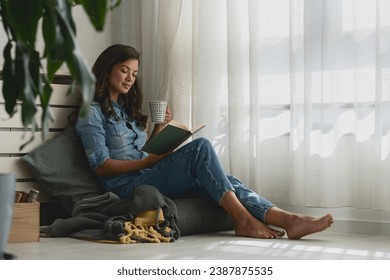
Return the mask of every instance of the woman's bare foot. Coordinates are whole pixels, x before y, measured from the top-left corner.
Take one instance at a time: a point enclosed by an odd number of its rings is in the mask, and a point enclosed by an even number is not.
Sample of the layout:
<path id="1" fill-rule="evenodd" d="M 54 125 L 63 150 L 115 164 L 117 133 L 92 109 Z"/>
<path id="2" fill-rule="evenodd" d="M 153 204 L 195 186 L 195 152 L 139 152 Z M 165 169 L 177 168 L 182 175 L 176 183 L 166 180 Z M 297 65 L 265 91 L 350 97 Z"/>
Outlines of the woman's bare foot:
<path id="1" fill-rule="evenodd" d="M 227 192 L 221 201 L 221 205 L 232 217 L 234 221 L 235 227 L 235 233 L 237 236 L 248 237 L 260 238 L 264 239 L 280 237 L 284 236 L 286 232 L 282 231 L 274 230 L 255 218 L 242 204 L 237 198 L 234 192 L 230 191 L 231 192 Z"/>
<path id="2" fill-rule="evenodd" d="M 287 225 L 285 229 L 287 233 L 288 239 L 299 239 L 305 236 L 313 233 L 320 232 L 326 229 L 332 225 L 334 221 L 332 215 L 328 214 L 320 218 L 315 218 L 307 216 L 296 215 L 292 215 L 290 220 Z"/>
<path id="3" fill-rule="evenodd" d="M 285 235 L 285 232 L 276 230 L 269 227 L 260 221 L 254 218 L 250 217 L 249 218 L 246 222 L 241 221 L 239 224 L 236 224 L 235 229 L 235 233 L 237 236 L 248 237 L 258 238 L 265 239 L 276 238 L 281 237 Z"/>

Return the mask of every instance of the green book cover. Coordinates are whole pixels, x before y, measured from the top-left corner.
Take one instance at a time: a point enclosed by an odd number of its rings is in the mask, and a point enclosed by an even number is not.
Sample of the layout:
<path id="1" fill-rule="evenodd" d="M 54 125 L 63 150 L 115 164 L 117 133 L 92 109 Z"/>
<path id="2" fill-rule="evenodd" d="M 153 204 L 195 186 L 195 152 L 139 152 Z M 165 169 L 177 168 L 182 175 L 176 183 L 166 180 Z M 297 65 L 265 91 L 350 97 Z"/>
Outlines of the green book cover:
<path id="1" fill-rule="evenodd" d="M 158 154 L 158 155 L 166 153 L 172 151 L 194 134 L 204 127 L 204 125 L 200 125 L 190 130 L 182 124 L 173 120 L 167 124 L 160 132 L 148 141 L 142 149 L 142 151 L 153 154 Z"/>

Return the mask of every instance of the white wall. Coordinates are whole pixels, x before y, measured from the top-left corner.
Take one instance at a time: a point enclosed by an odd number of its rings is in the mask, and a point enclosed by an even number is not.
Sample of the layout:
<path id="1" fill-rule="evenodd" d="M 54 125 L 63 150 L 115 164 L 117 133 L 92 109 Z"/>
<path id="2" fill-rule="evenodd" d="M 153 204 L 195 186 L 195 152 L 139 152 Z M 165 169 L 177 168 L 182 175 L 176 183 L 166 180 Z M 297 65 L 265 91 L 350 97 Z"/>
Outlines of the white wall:
<path id="1" fill-rule="evenodd" d="M 89 64 L 92 66 L 97 57 L 102 51 L 113 43 L 112 35 L 113 33 L 112 27 L 113 16 L 111 12 L 107 15 L 106 19 L 106 23 L 103 32 L 97 32 L 92 25 L 84 11 L 81 7 L 74 7 L 74 18 L 77 28 L 77 36 L 79 44 Z"/>

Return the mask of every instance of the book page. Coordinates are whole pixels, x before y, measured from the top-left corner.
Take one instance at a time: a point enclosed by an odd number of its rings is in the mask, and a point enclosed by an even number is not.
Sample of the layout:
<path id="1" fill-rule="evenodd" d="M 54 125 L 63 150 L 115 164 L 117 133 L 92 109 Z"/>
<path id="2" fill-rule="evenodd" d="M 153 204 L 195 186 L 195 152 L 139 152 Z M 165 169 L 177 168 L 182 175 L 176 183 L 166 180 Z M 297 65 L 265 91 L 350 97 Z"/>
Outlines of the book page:
<path id="1" fill-rule="evenodd" d="M 184 124 L 180 122 L 175 120 L 171 120 L 168 124 L 182 129 L 188 131 L 193 134 L 195 133 L 205 126 L 206 125 L 198 125 L 195 127 L 191 129 L 190 129 L 184 125 Z"/>
<path id="2" fill-rule="evenodd" d="M 175 120 L 171 120 L 168 124 L 169 125 L 171 125 L 182 129 L 188 131 L 190 131 L 188 127 L 184 124 L 180 122 Z"/>
<path id="3" fill-rule="evenodd" d="M 204 125 L 197 125 L 197 126 L 192 129 L 191 128 L 191 133 L 194 134 L 198 131 L 204 127 L 206 126 Z"/>

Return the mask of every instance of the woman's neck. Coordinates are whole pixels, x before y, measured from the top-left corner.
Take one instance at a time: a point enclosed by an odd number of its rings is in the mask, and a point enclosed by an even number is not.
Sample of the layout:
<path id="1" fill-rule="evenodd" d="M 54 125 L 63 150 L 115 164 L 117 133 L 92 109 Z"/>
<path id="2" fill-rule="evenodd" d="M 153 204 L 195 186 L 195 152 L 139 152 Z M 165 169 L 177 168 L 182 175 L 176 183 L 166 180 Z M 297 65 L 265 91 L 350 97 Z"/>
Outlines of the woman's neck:
<path id="1" fill-rule="evenodd" d="M 119 95 L 119 93 L 110 93 L 110 99 L 115 102 L 118 103 Z"/>

